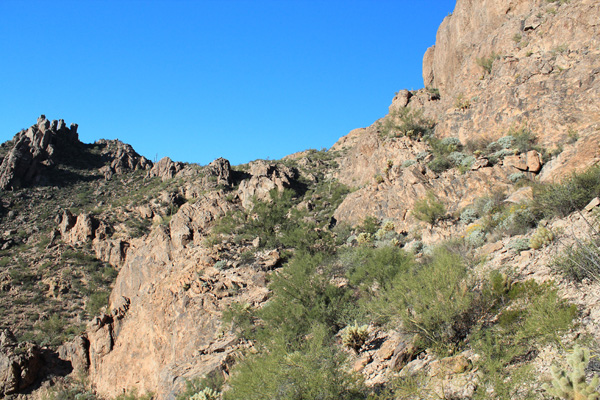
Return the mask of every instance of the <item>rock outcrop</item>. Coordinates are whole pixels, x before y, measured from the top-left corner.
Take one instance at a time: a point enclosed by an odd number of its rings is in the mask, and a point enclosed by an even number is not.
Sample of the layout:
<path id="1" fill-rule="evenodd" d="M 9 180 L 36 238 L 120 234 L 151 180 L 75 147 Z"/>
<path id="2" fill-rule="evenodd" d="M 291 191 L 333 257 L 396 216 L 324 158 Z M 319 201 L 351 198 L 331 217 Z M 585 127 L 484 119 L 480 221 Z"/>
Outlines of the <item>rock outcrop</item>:
<path id="1" fill-rule="evenodd" d="M 59 140 L 68 143 L 78 143 L 77 125 L 73 124 L 68 129 L 63 120 L 51 122 L 42 114 L 38 119 L 37 124 L 16 134 L 13 140 L 14 145 L 2 161 L 0 168 L 0 189 L 7 189 L 18 188 L 33 183 L 38 183 L 42 178 L 41 172 L 43 167 L 53 165 L 56 157 L 56 145 Z"/>
<path id="2" fill-rule="evenodd" d="M 120 175 L 127 171 L 136 170 L 148 170 L 152 168 L 152 162 L 144 157 L 139 155 L 130 145 L 117 140 L 109 140 L 103 139 L 95 142 L 95 145 L 102 147 L 102 154 L 107 164 L 101 168 L 101 171 L 104 175 L 105 179 L 110 180 L 114 174 Z"/>
<path id="3" fill-rule="evenodd" d="M 436 134 L 443 137 L 452 136 L 458 137 L 464 142 L 481 138 L 496 139 L 515 129 L 525 126 L 538 137 L 538 144 L 548 149 L 562 147 L 562 153 L 542 169 L 540 176 L 542 181 L 548 181 L 587 167 L 600 160 L 599 151 L 598 118 L 600 98 L 600 27 L 597 23 L 600 7 L 597 1 L 550 2 L 539 0 L 488 0 L 477 2 L 470 0 L 459 0 L 453 13 L 445 18 L 438 30 L 435 46 L 427 50 L 424 57 L 423 78 L 427 88 L 439 90 L 440 101 L 422 106 L 409 101 L 408 106 L 422 109 L 424 114 L 437 122 Z"/>
<path id="4" fill-rule="evenodd" d="M 287 167 L 283 165 L 260 160 L 250 163 L 250 170 L 251 178 L 241 182 L 238 192 L 243 208 L 250 208 L 254 199 L 261 201 L 271 201 L 270 192 L 274 189 L 281 192 L 286 188 L 291 188 L 298 176 L 298 171 L 294 168 Z"/>
<path id="5" fill-rule="evenodd" d="M 42 357 L 39 347 L 30 343 L 24 343 L 18 344 L 14 336 L 11 331 L 5 329 L 0 332 L 0 397 L 15 393 L 26 388 L 35 382 L 42 367 Z"/>
<path id="6" fill-rule="evenodd" d="M 183 169 L 183 163 L 179 162 L 174 162 L 168 157 L 164 157 L 155 164 L 148 172 L 148 176 L 153 177 L 160 177 L 164 181 L 171 179 L 180 171 Z"/>

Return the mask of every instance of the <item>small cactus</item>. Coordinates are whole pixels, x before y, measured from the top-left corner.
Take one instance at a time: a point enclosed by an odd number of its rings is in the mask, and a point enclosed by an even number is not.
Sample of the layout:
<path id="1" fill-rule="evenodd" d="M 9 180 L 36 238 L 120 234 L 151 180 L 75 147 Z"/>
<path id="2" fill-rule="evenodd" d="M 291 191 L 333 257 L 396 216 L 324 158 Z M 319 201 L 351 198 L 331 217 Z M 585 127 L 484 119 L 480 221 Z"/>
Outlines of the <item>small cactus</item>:
<path id="1" fill-rule="evenodd" d="M 363 232 L 358 234 L 356 239 L 359 244 L 363 244 L 370 243 L 373 241 L 372 235 L 369 233 Z"/>
<path id="2" fill-rule="evenodd" d="M 351 348 L 357 352 L 367 340 L 369 334 L 367 325 L 359 326 L 356 322 L 354 325 L 350 325 L 345 328 L 342 334 L 342 344 L 347 347 Z"/>
<path id="3" fill-rule="evenodd" d="M 572 372 L 568 373 L 564 370 L 560 370 L 555 366 L 552 367 L 552 386 L 546 384 L 542 387 L 551 395 L 566 400 L 600 400 L 600 394 L 596 389 L 599 383 L 599 376 L 594 376 L 590 383 L 586 383 L 585 368 L 589 361 L 590 354 L 589 350 L 575 346 L 572 354 L 567 357 L 568 364 L 571 366 Z"/>
<path id="4" fill-rule="evenodd" d="M 218 400 L 219 398 L 219 393 L 208 387 L 207 387 L 202 390 L 201 391 L 196 393 L 189 398 L 189 400 Z"/>
<path id="5" fill-rule="evenodd" d="M 538 249 L 542 247 L 551 243 L 554 239 L 554 234 L 548 229 L 544 227 L 539 227 L 536 231 L 530 240 L 529 246 L 533 249 Z"/>

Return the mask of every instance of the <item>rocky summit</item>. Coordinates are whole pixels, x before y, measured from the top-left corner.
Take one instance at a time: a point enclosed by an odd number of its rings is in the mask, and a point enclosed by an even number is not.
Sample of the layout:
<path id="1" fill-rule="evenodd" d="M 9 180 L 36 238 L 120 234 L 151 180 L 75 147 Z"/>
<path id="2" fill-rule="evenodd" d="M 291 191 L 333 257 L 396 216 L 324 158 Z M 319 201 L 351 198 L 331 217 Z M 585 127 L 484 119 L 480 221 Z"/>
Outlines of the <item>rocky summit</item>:
<path id="1" fill-rule="evenodd" d="M 342 137 L 330 150 L 305 150 L 274 161 L 259 160 L 235 167 L 222 157 L 205 166 L 166 159 L 153 163 L 119 140 L 80 143 L 77 125 L 40 116 L 35 124 L 0 146 L 0 399 L 532 399 L 598 399 L 600 316 L 600 165 L 600 2 L 593 0 L 458 0 L 454 11 L 440 25 L 435 43 L 423 57 L 424 89 L 397 91 L 384 118 Z"/>

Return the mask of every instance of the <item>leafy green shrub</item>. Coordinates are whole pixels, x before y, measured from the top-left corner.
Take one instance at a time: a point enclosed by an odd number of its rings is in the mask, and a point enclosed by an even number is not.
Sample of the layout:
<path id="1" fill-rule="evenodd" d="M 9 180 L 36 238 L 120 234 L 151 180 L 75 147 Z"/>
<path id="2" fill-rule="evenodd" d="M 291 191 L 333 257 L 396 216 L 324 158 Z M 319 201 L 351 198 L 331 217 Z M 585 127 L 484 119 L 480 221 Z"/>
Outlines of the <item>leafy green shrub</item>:
<path id="1" fill-rule="evenodd" d="M 471 325 L 470 315 L 469 311 L 473 303 L 473 296 L 467 284 L 467 270 L 460 256 L 453 254 L 442 248 L 436 248 L 433 253 L 431 261 L 424 265 L 416 265 L 407 273 L 398 274 L 390 285 L 375 302 L 373 306 L 377 315 L 385 321 L 392 321 L 399 316 L 405 329 L 418 335 L 425 347 L 433 346 L 436 350 L 442 353 L 453 348 L 463 338 L 467 335 Z"/>
<path id="2" fill-rule="evenodd" d="M 280 330 L 282 336 L 290 343 L 303 340 L 304 336 L 310 331 L 310 327 L 315 324 L 321 324 L 328 327 L 336 332 L 347 324 L 348 315 L 355 306 L 350 300 L 352 293 L 348 287 L 339 287 L 331 282 L 331 278 L 324 267 L 325 259 L 323 254 L 296 254 L 293 259 L 281 270 L 274 276 L 270 286 L 272 297 L 257 313 L 257 317 L 263 321 L 262 331 L 258 332 L 259 337 L 272 335 L 274 330 Z"/>
<path id="3" fill-rule="evenodd" d="M 589 362 L 590 358 L 590 353 L 588 349 L 584 349 L 576 345 L 572 353 L 567 357 L 568 363 L 572 370 L 570 373 L 553 366 L 551 370 L 553 379 L 550 385 L 544 385 L 544 389 L 551 395 L 566 400 L 600 400 L 600 394 L 597 390 L 600 380 L 596 374 L 588 384 L 586 377 L 585 369 Z"/>
<path id="4" fill-rule="evenodd" d="M 427 165 L 433 172 L 437 173 L 441 173 L 451 168 L 453 166 L 452 165 L 448 159 L 444 156 L 437 156 L 430 162 Z"/>
<path id="5" fill-rule="evenodd" d="M 387 288 L 399 273 L 407 272 L 413 263 L 412 257 L 402 250 L 388 246 L 389 247 L 376 248 L 361 247 L 347 250 L 340 255 L 339 259 L 345 270 L 349 281 L 351 285 L 367 288 L 371 288 L 375 282 L 381 288 Z"/>
<path id="6" fill-rule="evenodd" d="M 345 328 L 342 333 L 342 344 L 347 347 L 352 349 L 357 352 L 363 345 L 366 341 L 369 335 L 368 326 L 366 325 L 358 325 L 356 322 L 352 325 L 350 325 Z"/>
<path id="7" fill-rule="evenodd" d="M 489 310 L 490 315 L 497 315 L 492 323 L 487 323 L 474 330 L 470 340 L 472 348 L 483 357 L 477 362 L 483 378 L 482 384 L 477 390 L 476 398 L 489 399 L 490 388 L 494 391 L 494 399 L 516 398 L 518 392 L 531 383 L 533 378 L 527 365 L 522 365 L 527 355 L 537 347 L 551 342 L 558 343 L 560 334 L 572 327 L 577 311 L 576 307 L 567 303 L 558 296 L 556 288 L 551 284 L 539 284 L 534 281 L 516 282 L 508 285 L 502 284 L 502 275 L 497 273 L 494 279 L 496 289 L 487 291 L 484 300 L 484 308 Z"/>
<path id="8" fill-rule="evenodd" d="M 432 192 L 428 192 L 426 197 L 420 199 L 415 202 L 415 205 L 412 213 L 418 220 L 426 222 L 433 226 L 436 222 L 442 219 L 446 214 L 446 209 L 444 205 L 438 200 Z"/>
<path id="9" fill-rule="evenodd" d="M 496 59 L 500 58 L 500 56 L 493 52 L 490 56 L 486 57 L 478 58 L 476 60 L 477 65 L 478 65 L 484 69 L 485 73 L 491 73 L 492 68 L 493 64 Z"/>
<path id="10" fill-rule="evenodd" d="M 559 216 L 563 217 L 575 211 L 584 208 L 589 202 L 593 198 L 600 195 L 600 166 L 594 166 L 583 172 L 573 174 L 568 178 L 559 183 L 534 186 L 534 199 L 536 208 L 539 213 L 547 217 Z"/>
<path id="11" fill-rule="evenodd" d="M 270 351 L 245 359 L 238 365 L 228 381 L 230 389 L 223 394 L 225 400 L 256 400 L 271 399 L 292 400 L 311 399 L 334 400 L 350 400 L 366 398 L 365 390 L 356 376 L 348 372 L 344 364 L 344 357 L 331 346 L 327 327 L 317 324 L 310 331 L 306 338 L 298 347 L 291 347 L 283 341 L 275 339 L 276 344 L 271 347 Z"/>
<path id="12" fill-rule="evenodd" d="M 553 267 L 562 273 L 568 278 L 574 281 L 580 282 L 584 279 L 589 279 L 593 281 L 600 281 L 600 240 L 595 235 L 583 240 L 577 240 L 575 244 L 566 247 L 562 254 L 555 258 L 552 263 Z"/>

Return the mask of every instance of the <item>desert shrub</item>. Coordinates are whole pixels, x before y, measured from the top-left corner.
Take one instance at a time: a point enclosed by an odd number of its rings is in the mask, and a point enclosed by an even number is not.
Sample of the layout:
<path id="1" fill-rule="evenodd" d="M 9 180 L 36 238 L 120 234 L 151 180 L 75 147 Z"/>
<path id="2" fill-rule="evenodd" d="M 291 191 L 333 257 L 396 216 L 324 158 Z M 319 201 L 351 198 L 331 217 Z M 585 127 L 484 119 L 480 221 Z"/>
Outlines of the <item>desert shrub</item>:
<path id="1" fill-rule="evenodd" d="M 528 151 L 538 149 L 535 145 L 537 138 L 527 127 L 523 127 L 515 131 L 511 131 L 509 135 L 513 137 L 513 143 L 512 147 L 516 148 L 520 153 L 524 153 Z"/>
<path id="2" fill-rule="evenodd" d="M 266 399 L 299 400 L 306 399 L 341 400 L 362 399 L 366 398 L 366 390 L 362 387 L 359 379 L 354 375 L 348 372 L 344 364 L 344 357 L 332 347 L 327 328 L 317 324 L 308 333 L 306 340 L 296 347 L 291 347 L 282 340 L 275 339 L 275 343 L 268 352 L 244 359 L 236 368 L 228 381 L 231 390 L 224 392 L 224 400 L 261 400 Z"/>
<path id="3" fill-rule="evenodd" d="M 549 217 L 558 216 L 563 217 L 577 210 L 584 208 L 589 202 L 593 198 L 600 195 L 600 166 L 594 166 L 583 172 L 573 174 L 560 183 L 541 185 L 534 186 L 534 199 L 536 208 L 539 214 Z"/>
<path id="4" fill-rule="evenodd" d="M 527 178 L 525 174 L 521 172 L 516 172 L 518 173 L 514 173 L 508 176 L 508 179 L 513 183 L 515 183 L 522 179 L 523 179 Z"/>
<path id="5" fill-rule="evenodd" d="M 466 98 L 461 92 L 456 98 L 454 103 L 454 107 L 460 110 L 464 110 L 468 109 L 471 105 L 470 99 Z"/>
<path id="6" fill-rule="evenodd" d="M 408 166 L 414 165 L 417 161 L 418 160 L 410 159 L 409 160 L 405 160 L 402 164 L 402 167 L 405 168 L 410 167 Z"/>
<path id="7" fill-rule="evenodd" d="M 279 330 L 282 336 L 290 343 L 301 340 L 310 331 L 310 327 L 315 324 L 321 324 L 330 328 L 332 332 L 336 332 L 347 324 L 348 317 L 355 306 L 350 300 L 352 294 L 349 288 L 334 285 L 328 272 L 324 269 L 325 259 L 323 254 L 296 254 L 293 259 L 278 273 L 273 277 L 270 286 L 272 297 L 257 313 L 257 317 L 263 321 L 262 331 L 258 333 L 258 337 L 270 336 L 274 330 Z"/>
<path id="8" fill-rule="evenodd" d="M 476 60 L 477 65 L 478 65 L 483 68 L 484 72 L 489 74 L 491 72 L 493 64 L 496 59 L 500 58 L 500 56 L 493 52 L 490 56 L 486 57 L 478 58 Z"/>
<path id="9" fill-rule="evenodd" d="M 106 291 L 97 291 L 90 295 L 86 304 L 86 311 L 90 316 L 94 316 L 98 315 L 103 306 L 107 306 L 110 293 Z"/>
<path id="10" fill-rule="evenodd" d="M 443 353 L 455 347 L 458 342 L 467 335 L 471 323 L 469 313 L 473 300 L 473 296 L 467 283 L 467 270 L 460 256 L 453 254 L 442 248 L 438 248 L 433 251 L 431 261 L 423 265 L 415 265 L 409 272 L 397 275 L 391 284 L 374 303 L 373 309 L 376 315 L 384 321 L 393 321 L 399 317 L 405 329 L 418 335 L 425 347 L 433 346 L 435 350 Z"/>
<path id="11" fill-rule="evenodd" d="M 446 214 L 446 209 L 444 205 L 438 200 L 432 192 L 428 192 L 426 197 L 420 199 L 415 202 L 415 205 L 413 210 L 413 214 L 418 220 L 426 222 L 433 225 L 438 221 L 442 219 Z"/>
<path id="12" fill-rule="evenodd" d="M 497 233 L 510 236 L 524 234 L 536 226 L 537 219 L 535 215 L 524 203 L 520 205 L 506 205 L 498 212 L 492 215 L 490 228 L 495 226 Z"/>
<path id="13" fill-rule="evenodd" d="M 451 168 L 452 166 L 451 162 L 444 156 L 437 156 L 430 162 L 426 165 L 434 172 L 437 173 L 441 173 Z"/>
<path id="14" fill-rule="evenodd" d="M 441 140 L 437 148 L 434 144 L 434 149 L 442 153 L 448 154 L 453 152 L 457 152 L 461 150 L 463 146 L 459 139 L 455 137 L 448 137 Z"/>
<path id="15" fill-rule="evenodd" d="M 422 110 L 412 110 L 408 107 L 399 109 L 397 117 L 398 116 L 400 123 L 395 127 L 401 134 L 413 138 L 421 137 L 429 133 L 435 124 L 431 121 L 423 116 Z"/>
<path id="16" fill-rule="evenodd" d="M 523 282 L 517 282 L 509 285 L 497 284 L 497 290 L 490 290 L 484 297 L 491 315 L 497 315 L 493 323 L 486 323 L 473 331 L 470 340 L 472 348 L 482 356 L 478 363 L 484 379 L 480 388 L 478 388 L 476 398 L 489 399 L 489 389 L 493 389 L 495 399 L 515 398 L 522 388 L 533 380 L 527 365 L 521 365 L 527 360 L 527 356 L 538 347 L 550 343 L 560 343 L 559 335 L 572 327 L 577 311 L 575 306 L 569 304 L 558 296 L 556 288 L 551 284 L 539 284 L 532 280 Z M 499 273 L 495 281 L 501 282 Z"/>
<path id="17" fill-rule="evenodd" d="M 143 395 L 138 395 L 137 390 L 136 391 L 135 389 L 127 393 L 124 393 L 116 397 L 114 400 L 153 400 L 154 396 L 152 393 L 148 393 Z"/>
<path id="18" fill-rule="evenodd" d="M 553 260 L 552 265 L 554 269 L 559 271 L 567 278 L 577 282 L 587 279 L 594 281 L 600 280 L 600 240 L 595 235 L 585 239 L 578 239 L 575 244 L 566 247 L 562 254 L 558 256 Z"/>
<path id="19" fill-rule="evenodd" d="M 375 248 L 361 247 L 344 251 L 339 257 L 350 283 L 355 286 L 363 287 L 368 290 L 375 283 L 381 288 L 385 288 L 389 286 L 397 274 L 407 271 L 411 266 L 413 262 L 412 257 L 402 250 L 391 246 L 380 248 Z"/>
<path id="20" fill-rule="evenodd" d="M 529 240 L 528 240 L 524 238 L 515 238 L 509 242 L 508 247 L 512 250 L 517 253 L 527 250 L 530 248 Z"/>
<path id="21" fill-rule="evenodd" d="M 363 345 L 366 341 L 369 335 L 368 325 L 358 325 L 356 322 L 352 325 L 350 325 L 345 328 L 342 333 L 342 344 L 347 347 L 352 349 L 357 352 Z"/>
<path id="22" fill-rule="evenodd" d="M 367 216 L 357 228 L 357 232 L 362 233 L 362 232 L 367 233 L 373 235 L 376 233 L 380 226 L 379 222 L 377 218 L 371 216 Z"/>
<path id="23" fill-rule="evenodd" d="M 215 370 L 202 378 L 197 378 L 186 380 L 184 390 L 176 396 L 176 400 L 189 400 L 197 394 L 200 394 L 202 400 L 214 400 L 220 398 L 219 395 L 224 383 L 224 378 L 222 372 L 219 370 Z"/>
<path id="24" fill-rule="evenodd" d="M 467 207 L 461 212 L 460 216 L 460 220 L 462 223 L 469 224 L 475 221 L 479 218 L 477 211 L 474 207 Z"/>
<path id="25" fill-rule="evenodd" d="M 477 248 L 477 247 L 481 247 L 485 242 L 486 238 L 486 233 L 482 230 L 484 229 L 474 229 L 476 230 L 472 230 L 469 234 L 465 236 L 465 241 L 471 246 Z"/>
<path id="26" fill-rule="evenodd" d="M 84 382 L 68 380 L 65 382 L 60 384 L 56 384 L 48 389 L 42 396 L 42 400 L 100 400 L 89 387 Z"/>

